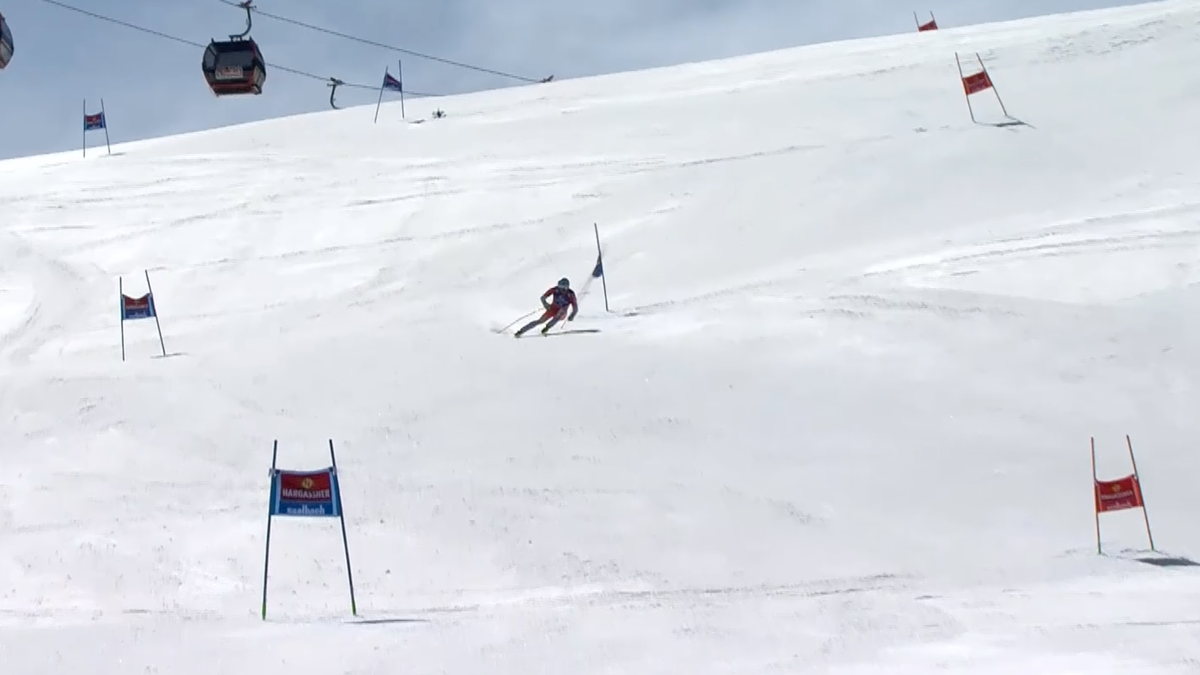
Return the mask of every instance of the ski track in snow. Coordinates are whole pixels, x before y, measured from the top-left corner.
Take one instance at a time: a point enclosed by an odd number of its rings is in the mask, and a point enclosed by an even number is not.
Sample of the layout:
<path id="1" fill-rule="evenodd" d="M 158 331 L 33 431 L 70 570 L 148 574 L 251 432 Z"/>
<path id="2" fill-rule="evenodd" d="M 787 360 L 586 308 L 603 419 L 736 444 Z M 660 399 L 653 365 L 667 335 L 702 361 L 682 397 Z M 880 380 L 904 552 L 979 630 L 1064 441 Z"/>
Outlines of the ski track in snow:
<path id="1" fill-rule="evenodd" d="M 358 107 L 121 146 L 113 157 L 37 156 L 0 163 L 0 365 L 0 673 L 178 673 L 823 673 L 1200 673 L 1200 575 L 1195 493 L 1200 315 L 1200 197 L 1196 156 L 1200 9 L 1177 1 L 828 45 L 438 100 L 448 118 L 401 126 L 391 103 L 374 126 Z M 273 526 L 268 621 L 259 618 L 270 445 L 278 438 L 283 468 L 323 467 L 327 438 L 335 440 L 359 613 L 351 617 L 337 524 L 278 518 Z M 1149 552 L 1140 512 L 1104 516 L 1105 556 L 1096 555 L 1087 439 L 1095 436 L 1102 479 L 1128 474 L 1125 434 L 1132 436 L 1158 551 Z M 510 338 L 543 290 L 565 273 L 582 299 L 579 319 L 528 345 Z M 1021 126 L 1002 128 L 994 101 L 976 96 L 979 126 L 966 121 L 953 52 L 980 53 Z M 152 320 L 125 324 L 127 362 L 120 361 L 117 276 L 132 296 L 145 293 L 144 269 L 152 279 L 167 355 Z M 591 280 L 597 223 L 607 277 Z"/>

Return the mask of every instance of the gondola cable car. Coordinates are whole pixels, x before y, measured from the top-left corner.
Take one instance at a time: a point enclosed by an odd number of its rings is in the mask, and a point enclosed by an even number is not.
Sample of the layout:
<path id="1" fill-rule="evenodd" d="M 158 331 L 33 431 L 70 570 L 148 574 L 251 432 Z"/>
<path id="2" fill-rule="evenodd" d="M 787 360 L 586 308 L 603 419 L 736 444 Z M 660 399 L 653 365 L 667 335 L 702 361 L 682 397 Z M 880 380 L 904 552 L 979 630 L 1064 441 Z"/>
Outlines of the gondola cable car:
<path id="1" fill-rule="evenodd" d="M 266 74 L 266 66 L 261 52 L 254 40 L 248 37 L 252 26 L 252 6 L 250 0 L 238 4 L 247 12 L 247 27 L 241 34 L 231 35 L 227 41 L 219 41 L 211 40 L 205 51 L 202 63 L 202 69 L 206 80 L 210 88 L 216 96 L 244 94 L 261 94 Z"/>
<path id="2" fill-rule="evenodd" d="M 0 15 L 0 70 L 4 69 L 10 61 L 14 52 L 13 37 L 8 24 L 1 13 Z"/>

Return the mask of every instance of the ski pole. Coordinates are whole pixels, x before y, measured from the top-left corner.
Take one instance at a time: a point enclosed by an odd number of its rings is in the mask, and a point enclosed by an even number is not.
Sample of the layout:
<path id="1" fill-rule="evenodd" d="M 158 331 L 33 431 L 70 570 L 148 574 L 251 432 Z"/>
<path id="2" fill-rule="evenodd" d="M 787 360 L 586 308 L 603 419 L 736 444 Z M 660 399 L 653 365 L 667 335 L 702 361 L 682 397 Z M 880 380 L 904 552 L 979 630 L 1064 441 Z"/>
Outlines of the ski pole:
<path id="1" fill-rule="evenodd" d="M 519 317 L 511 322 L 499 331 L 504 332 L 520 321 L 527 318 L 532 315 L 539 311 L 535 309 Z"/>

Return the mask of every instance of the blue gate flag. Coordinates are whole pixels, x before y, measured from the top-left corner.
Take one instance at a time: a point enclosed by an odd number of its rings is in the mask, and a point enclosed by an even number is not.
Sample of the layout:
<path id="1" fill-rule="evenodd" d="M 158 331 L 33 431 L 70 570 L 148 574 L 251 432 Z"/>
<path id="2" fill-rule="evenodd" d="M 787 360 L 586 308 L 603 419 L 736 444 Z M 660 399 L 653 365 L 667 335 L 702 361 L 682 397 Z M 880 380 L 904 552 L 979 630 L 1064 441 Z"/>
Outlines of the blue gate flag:
<path id="1" fill-rule="evenodd" d="M 154 302 L 152 294 L 147 294 L 136 298 L 121 294 L 121 321 L 153 318 L 156 316 Z"/>
<path id="2" fill-rule="evenodd" d="M 271 479 L 270 516 L 321 517 L 341 517 L 340 498 L 336 471 L 332 466 L 321 470 L 305 472 L 273 469 Z"/>
<path id="3" fill-rule="evenodd" d="M 104 129 L 106 128 L 105 117 L 103 112 L 99 113 L 91 114 L 84 114 L 84 130 L 86 131 Z"/>

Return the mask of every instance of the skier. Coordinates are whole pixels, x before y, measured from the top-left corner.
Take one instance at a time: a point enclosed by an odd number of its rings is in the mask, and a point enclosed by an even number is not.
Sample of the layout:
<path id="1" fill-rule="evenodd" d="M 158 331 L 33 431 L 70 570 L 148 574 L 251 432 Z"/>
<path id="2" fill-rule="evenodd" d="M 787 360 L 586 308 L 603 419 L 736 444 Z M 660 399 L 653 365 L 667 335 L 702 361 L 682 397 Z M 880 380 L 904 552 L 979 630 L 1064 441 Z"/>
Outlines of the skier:
<path id="1" fill-rule="evenodd" d="M 520 337 L 528 330 L 544 322 L 549 321 L 541 331 L 543 335 L 561 320 L 569 307 L 572 311 L 566 317 L 566 321 L 573 321 L 578 311 L 578 305 L 575 292 L 571 289 L 567 278 L 561 278 L 556 285 L 543 293 L 540 299 L 545 311 L 539 318 L 525 325 L 515 333 L 515 337 Z M 552 302 L 547 301 L 552 297 Z"/>

